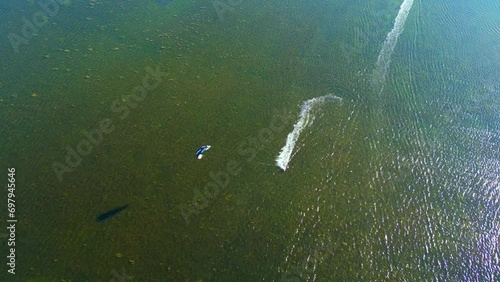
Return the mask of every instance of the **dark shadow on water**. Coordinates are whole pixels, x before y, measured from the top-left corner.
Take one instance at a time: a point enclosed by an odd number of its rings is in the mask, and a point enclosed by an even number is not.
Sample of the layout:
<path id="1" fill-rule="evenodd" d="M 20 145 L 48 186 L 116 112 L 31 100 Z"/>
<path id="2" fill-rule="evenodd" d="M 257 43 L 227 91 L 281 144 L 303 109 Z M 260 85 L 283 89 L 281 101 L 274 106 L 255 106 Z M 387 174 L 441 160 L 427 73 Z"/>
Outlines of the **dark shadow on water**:
<path id="1" fill-rule="evenodd" d="M 121 206 L 103 213 L 96 217 L 96 222 L 101 222 L 113 216 L 122 211 L 128 207 L 128 204 Z"/>

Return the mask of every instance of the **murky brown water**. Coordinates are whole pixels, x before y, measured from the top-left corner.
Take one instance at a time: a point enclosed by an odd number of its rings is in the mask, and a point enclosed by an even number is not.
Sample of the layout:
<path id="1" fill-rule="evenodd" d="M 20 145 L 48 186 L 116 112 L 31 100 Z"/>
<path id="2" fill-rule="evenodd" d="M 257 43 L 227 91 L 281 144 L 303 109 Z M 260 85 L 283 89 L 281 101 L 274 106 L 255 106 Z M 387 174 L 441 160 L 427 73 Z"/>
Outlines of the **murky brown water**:
<path id="1" fill-rule="evenodd" d="M 499 223 L 500 131 L 499 55 L 500 7 L 495 1 L 443 3 L 420 1 L 288 1 L 273 3 L 255 1 L 175 2 L 168 4 L 146 1 L 74 1 L 61 5 L 34 31 L 24 25 L 25 19 L 35 24 L 35 15 L 44 9 L 28 2 L 0 5 L 1 22 L 0 101 L 0 163 L 6 179 L 8 166 L 17 170 L 16 276 L 1 270 L 1 281 L 471 281 L 495 281 L 500 279 Z M 273 164 L 298 118 L 302 101 L 330 94 L 343 98 L 341 103 L 325 103 L 311 112 L 312 121 L 300 134 L 286 173 Z M 213 146 L 200 161 L 194 153 L 204 143 Z M 3 234 L 3 258 L 7 257 L 7 234 Z M 12 34 L 17 34 L 18 46 L 13 49 Z M 7 202 L 7 193 L 0 193 L 1 202 Z"/>

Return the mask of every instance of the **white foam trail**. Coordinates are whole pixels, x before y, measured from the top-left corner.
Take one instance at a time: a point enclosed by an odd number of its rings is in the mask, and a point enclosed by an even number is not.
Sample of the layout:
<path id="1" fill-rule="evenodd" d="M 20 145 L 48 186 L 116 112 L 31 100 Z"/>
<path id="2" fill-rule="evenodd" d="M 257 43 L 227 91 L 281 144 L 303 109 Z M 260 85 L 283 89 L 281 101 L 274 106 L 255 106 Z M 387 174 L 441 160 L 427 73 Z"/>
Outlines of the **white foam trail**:
<path id="1" fill-rule="evenodd" d="M 312 109 L 317 105 L 321 104 L 326 101 L 343 100 L 340 98 L 332 94 L 310 99 L 302 103 L 299 119 L 295 124 L 292 132 L 288 134 L 285 146 L 281 150 L 280 154 L 276 157 L 276 165 L 280 167 L 284 171 L 288 168 L 288 164 L 292 156 L 292 153 L 299 136 L 302 130 L 306 127 L 311 124 L 314 118 L 311 114 Z"/>
<path id="2" fill-rule="evenodd" d="M 395 19 L 394 25 L 392 30 L 388 33 L 378 57 L 375 68 L 372 75 L 372 86 L 377 90 L 382 91 L 385 81 L 385 77 L 390 64 L 390 59 L 393 52 L 398 39 L 404 28 L 405 23 L 408 15 L 411 9 L 413 4 L 413 0 L 404 0 L 400 7 L 400 9 Z"/>

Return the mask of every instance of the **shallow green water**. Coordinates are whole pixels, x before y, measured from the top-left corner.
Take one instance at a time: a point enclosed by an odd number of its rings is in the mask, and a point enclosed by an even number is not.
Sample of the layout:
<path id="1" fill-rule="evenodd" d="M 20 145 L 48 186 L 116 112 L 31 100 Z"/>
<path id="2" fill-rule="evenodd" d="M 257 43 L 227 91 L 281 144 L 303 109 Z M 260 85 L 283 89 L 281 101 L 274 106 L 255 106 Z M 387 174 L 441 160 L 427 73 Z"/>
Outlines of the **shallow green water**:
<path id="1" fill-rule="evenodd" d="M 500 5 L 495 1 L 414 1 L 392 51 L 383 81 L 374 81 L 377 60 L 403 1 L 281 1 L 277 4 L 258 1 L 232 1 L 233 11 L 219 12 L 211 1 L 176 1 L 167 5 L 144 1 L 74 1 L 62 6 L 15 52 L 8 34 L 22 35 L 23 17 L 31 21 L 41 7 L 27 2 L 0 5 L 1 22 L 0 101 L 0 164 L 6 180 L 8 166 L 17 168 L 16 276 L 1 268 L 0 281 L 495 281 L 500 279 L 499 242 L 500 114 Z M 314 122 L 302 132 L 286 173 L 274 166 L 274 161 L 298 117 L 302 101 L 331 93 L 342 98 L 342 103 L 326 103 L 313 111 Z M 128 208 L 101 222 L 95 222 L 99 215 L 126 204 Z M 202 144 L 213 145 L 201 161 L 193 155 Z M 2 262 L 7 261 L 7 234 L 2 235 Z M 126 97 L 146 84 L 143 99 Z M 68 151 L 85 152 L 80 161 L 68 157 Z M 6 192 L 0 194 L 1 203 L 7 203 Z M 94 133 L 95 144 L 84 132 Z M 0 216 L 6 222 L 6 210 Z"/>

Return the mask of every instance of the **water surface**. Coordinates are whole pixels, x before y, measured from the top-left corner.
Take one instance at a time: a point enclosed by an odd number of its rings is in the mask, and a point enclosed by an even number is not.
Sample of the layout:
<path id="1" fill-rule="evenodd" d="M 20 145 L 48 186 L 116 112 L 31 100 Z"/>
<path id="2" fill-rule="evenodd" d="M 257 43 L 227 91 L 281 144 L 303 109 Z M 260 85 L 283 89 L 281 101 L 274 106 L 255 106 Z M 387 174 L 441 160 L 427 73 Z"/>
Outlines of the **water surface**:
<path id="1" fill-rule="evenodd" d="M 0 166 L 17 168 L 16 276 L 1 271 L 1 281 L 109 281 L 113 279 L 150 281 L 500 281 L 499 221 L 500 135 L 500 4 L 496 1 L 304 1 L 291 0 L 275 3 L 256 1 L 233 1 L 231 6 L 214 6 L 213 2 L 185 1 L 105 1 L 67 1 L 28 37 L 22 34 L 25 19 L 32 22 L 41 7 L 30 1 L 0 5 L 1 22 L 0 101 Z M 299 116 L 303 101 L 331 94 L 342 98 L 342 103 L 326 103 L 311 113 L 315 120 L 301 132 L 285 173 L 273 164 Z M 102 213 L 127 205 L 127 209 L 101 222 L 95 221 Z M 213 146 L 200 161 L 194 153 L 204 143 Z M 16 52 L 10 39 L 14 33 L 25 39 Z M 67 157 L 80 149 L 80 160 Z"/>

